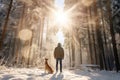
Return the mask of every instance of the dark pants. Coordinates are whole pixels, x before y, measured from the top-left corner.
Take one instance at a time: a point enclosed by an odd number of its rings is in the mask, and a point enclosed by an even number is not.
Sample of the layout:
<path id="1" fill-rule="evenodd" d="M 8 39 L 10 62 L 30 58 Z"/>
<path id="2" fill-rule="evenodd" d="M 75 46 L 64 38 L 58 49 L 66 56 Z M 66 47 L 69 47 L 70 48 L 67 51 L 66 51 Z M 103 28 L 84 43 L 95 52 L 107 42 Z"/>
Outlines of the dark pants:
<path id="1" fill-rule="evenodd" d="M 62 58 L 57 58 L 56 61 L 56 71 L 58 71 L 58 62 L 60 65 L 60 72 L 62 72 Z"/>

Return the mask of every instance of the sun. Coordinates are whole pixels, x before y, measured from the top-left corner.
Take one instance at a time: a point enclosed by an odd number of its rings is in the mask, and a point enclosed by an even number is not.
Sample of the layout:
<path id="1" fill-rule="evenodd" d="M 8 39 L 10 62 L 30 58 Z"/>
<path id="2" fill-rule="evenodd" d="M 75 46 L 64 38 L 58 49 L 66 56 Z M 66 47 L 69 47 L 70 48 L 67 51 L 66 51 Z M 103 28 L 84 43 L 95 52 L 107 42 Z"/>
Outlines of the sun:
<path id="1" fill-rule="evenodd" d="M 69 22 L 69 18 L 67 14 L 67 13 L 62 10 L 57 10 L 59 11 L 56 11 L 54 15 L 55 17 L 55 23 L 59 25 L 63 25 L 62 26 L 67 24 Z"/>

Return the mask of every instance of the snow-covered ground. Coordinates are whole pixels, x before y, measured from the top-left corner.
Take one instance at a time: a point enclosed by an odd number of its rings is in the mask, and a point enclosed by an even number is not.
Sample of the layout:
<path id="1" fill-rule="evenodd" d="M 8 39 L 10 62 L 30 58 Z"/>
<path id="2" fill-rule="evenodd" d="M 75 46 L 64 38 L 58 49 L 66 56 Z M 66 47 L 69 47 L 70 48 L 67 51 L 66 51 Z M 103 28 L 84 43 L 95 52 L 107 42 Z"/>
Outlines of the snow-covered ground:
<path id="1" fill-rule="evenodd" d="M 59 73 L 50 74 L 46 74 L 45 75 L 44 70 L 35 68 L 11 68 L 7 69 L 4 69 L 0 70 L 0 80 L 120 80 L 120 73 L 113 72 L 107 71 L 93 71 L 91 72 L 84 70 L 85 71 L 81 70 L 65 70 L 61 73 L 57 72 Z"/>

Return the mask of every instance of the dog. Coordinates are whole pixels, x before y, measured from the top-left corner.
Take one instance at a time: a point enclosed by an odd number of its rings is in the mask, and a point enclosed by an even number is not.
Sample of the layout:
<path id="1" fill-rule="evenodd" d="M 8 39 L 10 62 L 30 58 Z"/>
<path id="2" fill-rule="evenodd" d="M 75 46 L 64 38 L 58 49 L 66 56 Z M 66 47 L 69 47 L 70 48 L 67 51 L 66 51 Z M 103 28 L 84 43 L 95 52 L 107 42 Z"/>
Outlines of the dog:
<path id="1" fill-rule="evenodd" d="M 53 70 L 48 63 L 48 59 L 46 57 L 45 59 L 45 74 L 46 72 L 46 71 L 51 74 L 54 72 Z"/>

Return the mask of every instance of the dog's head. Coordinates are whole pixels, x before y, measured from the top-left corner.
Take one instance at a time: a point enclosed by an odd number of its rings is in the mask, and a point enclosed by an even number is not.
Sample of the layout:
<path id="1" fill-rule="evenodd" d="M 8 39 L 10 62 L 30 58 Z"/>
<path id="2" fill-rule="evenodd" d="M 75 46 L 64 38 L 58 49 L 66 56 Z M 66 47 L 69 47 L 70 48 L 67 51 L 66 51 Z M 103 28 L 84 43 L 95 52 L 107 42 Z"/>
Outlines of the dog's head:
<path id="1" fill-rule="evenodd" d="M 46 61 L 49 59 L 45 58 Z"/>

